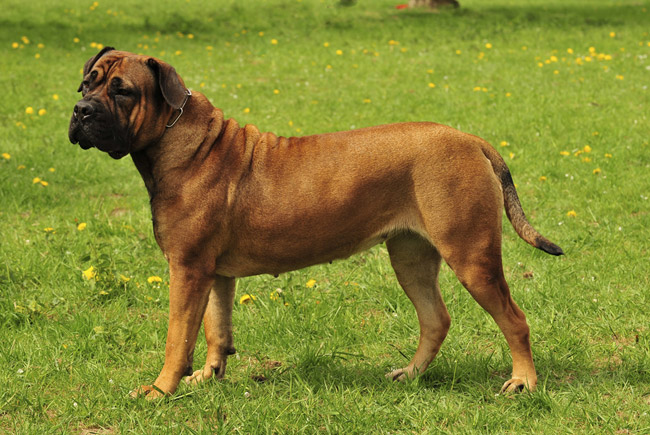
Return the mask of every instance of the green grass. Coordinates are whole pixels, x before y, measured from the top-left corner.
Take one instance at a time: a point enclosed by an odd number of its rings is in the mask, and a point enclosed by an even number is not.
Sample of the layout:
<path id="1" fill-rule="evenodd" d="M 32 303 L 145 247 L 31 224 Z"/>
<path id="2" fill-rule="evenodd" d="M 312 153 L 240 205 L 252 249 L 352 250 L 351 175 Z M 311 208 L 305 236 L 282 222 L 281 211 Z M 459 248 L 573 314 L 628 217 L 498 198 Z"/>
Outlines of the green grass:
<path id="1" fill-rule="evenodd" d="M 395 10 L 396 0 L 360 0 L 354 7 L 340 7 L 335 0 L 142 1 L 56 2 L 8 0 L 0 16 L 0 155 L 0 282 L 0 433 L 145 433 L 298 432 L 369 433 L 503 432 L 650 433 L 650 247 L 649 106 L 650 2 L 641 0 L 493 0 L 462 0 L 460 10 L 437 13 Z M 116 162 L 96 150 L 85 152 L 67 142 L 67 128 L 84 62 L 97 52 L 96 43 L 153 55 L 172 63 L 190 88 L 203 92 L 230 117 L 285 135 L 302 135 L 400 121 L 425 120 L 448 124 L 487 139 L 502 153 L 512 171 L 525 210 L 536 227 L 565 250 L 567 256 L 553 259 L 524 244 L 504 220 L 504 267 L 515 299 L 527 314 L 540 383 L 537 393 L 508 397 L 495 395 L 511 369 L 507 345 L 493 322 L 471 298 L 445 265 L 440 284 L 454 323 L 439 356 L 426 373 L 414 382 L 392 383 L 382 377 L 391 367 L 404 365 L 417 346 L 418 327 L 413 307 L 396 283 L 383 246 L 344 261 L 274 277 L 264 276 L 240 280 L 237 296 L 256 295 L 254 304 L 234 306 L 236 356 L 230 358 L 226 380 L 191 388 L 182 386 L 172 398 L 153 403 L 126 398 L 133 387 L 153 381 L 163 364 L 167 317 L 167 266 L 152 236 L 146 191 L 129 158 Z M 200 337 L 195 358 L 197 368 L 205 356 L 205 341 Z M 85 280 L 81 273 L 92 265 L 99 279 Z M 277 287 L 283 290 L 280 301 L 268 297 Z M 161 276 L 163 283 L 148 283 L 149 276 Z M 304 285 L 311 278 L 318 282 L 311 290 Z"/>

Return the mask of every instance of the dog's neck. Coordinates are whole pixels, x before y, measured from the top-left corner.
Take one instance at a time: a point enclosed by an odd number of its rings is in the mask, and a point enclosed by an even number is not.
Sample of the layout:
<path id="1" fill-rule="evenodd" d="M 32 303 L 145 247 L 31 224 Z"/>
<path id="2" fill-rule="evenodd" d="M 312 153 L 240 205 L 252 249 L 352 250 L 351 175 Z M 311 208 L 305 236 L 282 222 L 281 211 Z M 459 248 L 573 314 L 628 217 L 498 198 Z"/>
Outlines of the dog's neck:
<path id="1" fill-rule="evenodd" d="M 150 144 L 140 151 L 132 152 L 131 156 L 135 165 L 142 177 L 151 199 L 153 199 L 159 189 L 159 184 L 173 182 L 182 183 L 183 179 L 173 179 L 173 173 L 187 173 L 186 168 L 196 164 L 196 159 L 205 159 L 214 144 L 222 133 L 224 126 L 223 114 L 221 110 L 217 109 L 200 93 L 193 93 L 192 98 L 188 99 L 183 115 L 172 128 L 165 127 L 159 139 L 154 143 Z M 182 128 L 185 123 L 190 123 L 194 126 L 203 125 L 205 129 L 187 128 Z M 197 123 L 196 118 L 206 118 L 204 122 Z"/>

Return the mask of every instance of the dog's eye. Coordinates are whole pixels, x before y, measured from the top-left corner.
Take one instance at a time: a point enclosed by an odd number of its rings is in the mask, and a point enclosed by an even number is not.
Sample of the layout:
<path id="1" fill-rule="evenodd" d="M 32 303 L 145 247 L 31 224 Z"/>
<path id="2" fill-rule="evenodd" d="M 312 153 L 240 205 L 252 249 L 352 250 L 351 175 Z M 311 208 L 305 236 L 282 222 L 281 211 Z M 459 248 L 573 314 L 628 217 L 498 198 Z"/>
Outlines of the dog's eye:
<path id="1" fill-rule="evenodd" d="M 127 89 L 124 88 L 120 88 L 115 91 L 115 95 L 118 96 L 127 96 L 131 95 L 131 91 Z"/>

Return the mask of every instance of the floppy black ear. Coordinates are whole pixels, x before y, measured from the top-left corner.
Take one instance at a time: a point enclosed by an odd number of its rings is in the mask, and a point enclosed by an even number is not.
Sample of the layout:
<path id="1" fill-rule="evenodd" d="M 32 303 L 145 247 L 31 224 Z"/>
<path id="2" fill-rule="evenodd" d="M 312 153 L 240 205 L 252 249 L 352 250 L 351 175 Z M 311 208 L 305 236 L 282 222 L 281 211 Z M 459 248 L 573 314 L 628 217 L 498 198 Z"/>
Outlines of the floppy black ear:
<path id="1" fill-rule="evenodd" d="M 85 77 L 90 71 L 96 62 L 105 54 L 110 51 L 112 51 L 115 49 L 112 47 L 104 47 L 98 54 L 93 57 L 90 58 L 85 64 L 83 70 L 83 76 Z M 83 84 L 80 84 L 79 89 L 78 87 L 78 92 L 82 92 Z"/>
<path id="2" fill-rule="evenodd" d="M 167 103 L 174 109 L 179 109 L 185 100 L 187 95 L 187 90 L 182 80 L 173 67 L 167 63 L 161 62 L 151 57 L 147 62 L 148 66 L 154 70 L 163 96 Z"/>

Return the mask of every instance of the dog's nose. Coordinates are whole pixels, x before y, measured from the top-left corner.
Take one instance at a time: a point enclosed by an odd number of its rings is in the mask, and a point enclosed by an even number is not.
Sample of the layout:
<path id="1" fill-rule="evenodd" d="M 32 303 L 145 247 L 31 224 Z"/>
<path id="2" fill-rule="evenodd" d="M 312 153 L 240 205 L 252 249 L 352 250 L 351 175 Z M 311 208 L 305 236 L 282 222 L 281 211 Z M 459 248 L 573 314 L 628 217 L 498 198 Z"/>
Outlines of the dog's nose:
<path id="1" fill-rule="evenodd" d="M 75 105 L 74 110 L 74 115 L 76 119 L 82 121 L 90 117 L 94 113 L 94 109 L 91 103 L 85 100 L 81 100 Z"/>

